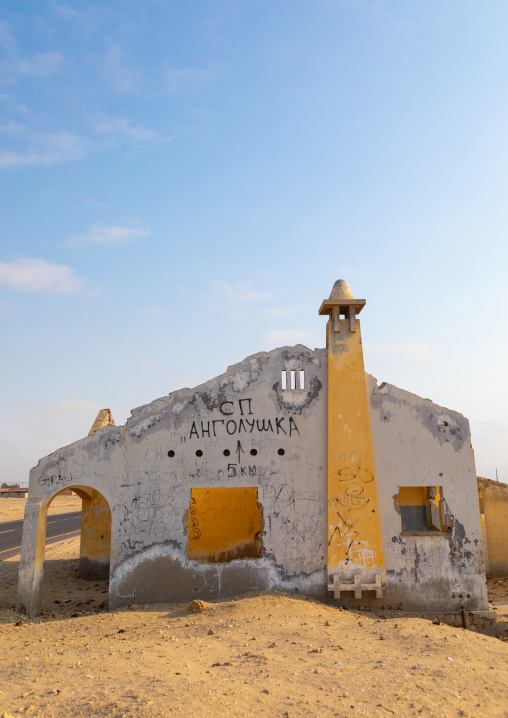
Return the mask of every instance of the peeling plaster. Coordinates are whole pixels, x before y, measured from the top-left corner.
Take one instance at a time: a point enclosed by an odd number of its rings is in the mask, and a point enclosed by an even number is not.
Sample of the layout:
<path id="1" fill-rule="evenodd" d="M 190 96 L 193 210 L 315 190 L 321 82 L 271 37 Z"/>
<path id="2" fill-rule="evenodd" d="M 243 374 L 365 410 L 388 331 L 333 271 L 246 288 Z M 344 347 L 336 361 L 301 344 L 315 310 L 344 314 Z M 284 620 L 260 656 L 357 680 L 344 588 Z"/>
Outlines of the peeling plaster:
<path id="1" fill-rule="evenodd" d="M 157 414 L 141 421 L 128 430 L 131 436 L 139 438 L 145 432 L 149 429 L 156 425 L 157 422 L 162 418 L 162 414 Z"/>
<path id="2" fill-rule="evenodd" d="M 192 389 L 182 389 L 133 410 L 124 427 L 108 426 L 40 460 L 31 473 L 20 573 L 20 601 L 30 612 L 36 610 L 42 576 L 32 567 L 37 545 L 38 506 L 63 488 L 79 484 L 101 492 L 111 509 L 110 605 L 207 596 L 211 598 L 265 588 L 294 591 L 327 600 L 328 575 L 326 569 L 327 533 L 327 351 L 299 345 L 256 354 L 228 368 L 225 373 Z M 475 512 L 477 506 L 476 481 L 467 420 L 459 414 L 388 384 L 380 384 L 365 374 L 370 402 L 370 416 L 386 570 L 386 601 L 412 610 L 424 603 L 428 610 L 450 609 L 450 602 L 462 601 L 470 610 L 486 608 L 481 531 Z M 264 516 L 263 557 L 235 560 L 227 564 L 208 564 L 186 559 L 190 488 L 257 486 Z M 401 521 L 391 499 L 400 486 L 442 484 L 453 526 L 449 536 L 401 537 Z M 281 390 L 281 371 L 305 370 L 305 390 Z M 226 427 L 231 420 L 239 427 L 231 436 Z M 193 421 L 200 430 L 191 434 Z M 213 421 L 218 429 L 213 437 Z M 240 432 L 240 419 L 246 430 Z"/>

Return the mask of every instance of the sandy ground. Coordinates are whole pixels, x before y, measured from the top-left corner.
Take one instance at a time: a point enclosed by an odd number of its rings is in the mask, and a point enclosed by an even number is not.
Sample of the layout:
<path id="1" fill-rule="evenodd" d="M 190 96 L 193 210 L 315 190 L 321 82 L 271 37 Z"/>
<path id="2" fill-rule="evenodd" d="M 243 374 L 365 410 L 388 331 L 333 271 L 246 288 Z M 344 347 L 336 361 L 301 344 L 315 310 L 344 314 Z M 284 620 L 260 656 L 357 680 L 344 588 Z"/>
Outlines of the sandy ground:
<path id="1" fill-rule="evenodd" d="M 26 501 L 26 498 L 0 498 L 0 524 L 6 522 L 19 520 L 23 520 Z M 75 512 L 81 510 L 81 498 L 74 494 L 71 496 L 57 496 L 53 501 L 48 510 L 48 516 L 56 514 Z"/>
<path id="2" fill-rule="evenodd" d="M 79 539 L 68 539 L 48 547 L 45 568 L 44 597 L 45 618 L 30 620 L 13 612 L 18 562 L 13 558 L 0 563 L 0 676 L 0 712 L 45 716 L 247 716 L 254 713 L 270 716 L 452 716 L 486 717 L 508 716 L 508 644 L 498 639 L 413 618 L 401 617 L 382 619 L 367 612 L 346 611 L 288 594 L 259 593 L 208 604 L 202 613 L 190 613 L 187 604 L 143 606 L 106 612 L 107 582 L 92 583 L 76 578 Z"/>
<path id="3" fill-rule="evenodd" d="M 209 717 L 264 715 L 274 718 L 301 717 L 413 716 L 489 718 L 508 717 L 508 643 L 498 639 L 401 615 L 385 619 L 368 612 L 347 611 L 289 594 L 257 593 L 207 604 L 203 612 L 191 613 L 188 604 L 138 606 L 107 613 L 107 582 L 89 582 L 76 577 L 80 538 L 72 538 L 47 546 L 43 595 L 44 617 L 31 620 L 14 612 L 19 556 L 0 563 L 0 714 L 50 717 L 69 716 L 164 716 Z M 508 602 L 508 578 L 489 582 L 490 599 L 499 604 Z"/>
<path id="4" fill-rule="evenodd" d="M 498 606 L 508 605 L 508 577 L 502 578 L 487 579 L 487 586 L 489 598 L 489 603 L 495 607 Z"/>

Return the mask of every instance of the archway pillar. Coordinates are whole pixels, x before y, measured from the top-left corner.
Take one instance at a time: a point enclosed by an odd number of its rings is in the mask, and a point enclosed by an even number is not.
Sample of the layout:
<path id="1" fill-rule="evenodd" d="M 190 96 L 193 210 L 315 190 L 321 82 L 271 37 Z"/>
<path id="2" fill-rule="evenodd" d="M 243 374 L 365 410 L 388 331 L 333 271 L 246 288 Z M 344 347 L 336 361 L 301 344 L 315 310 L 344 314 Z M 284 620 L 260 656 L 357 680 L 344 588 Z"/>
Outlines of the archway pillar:
<path id="1" fill-rule="evenodd" d="M 24 520 L 20 559 L 18 587 L 16 607 L 17 611 L 25 612 L 28 617 L 33 617 L 41 612 L 43 572 L 48 500 L 39 498 L 37 499 L 28 499 L 26 504 Z"/>

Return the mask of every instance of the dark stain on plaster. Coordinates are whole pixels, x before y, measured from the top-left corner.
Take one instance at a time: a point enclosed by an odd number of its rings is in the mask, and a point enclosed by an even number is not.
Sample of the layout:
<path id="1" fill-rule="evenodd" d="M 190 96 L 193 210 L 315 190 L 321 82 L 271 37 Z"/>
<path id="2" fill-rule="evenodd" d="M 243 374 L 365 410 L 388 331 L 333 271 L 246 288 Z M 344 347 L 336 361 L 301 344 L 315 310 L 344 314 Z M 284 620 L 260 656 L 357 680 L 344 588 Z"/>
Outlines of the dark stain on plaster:
<path id="1" fill-rule="evenodd" d="M 466 420 L 462 417 L 460 422 L 455 413 L 451 421 L 443 421 L 434 408 L 423 406 L 415 407 L 416 415 L 424 427 L 428 429 L 441 445 L 449 442 L 456 451 L 460 451 L 470 436 Z M 447 411 L 447 415 L 452 413 Z"/>
<path id="2" fill-rule="evenodd" d="M 108 452 L 121 442 L 123 437 L 123 427 L 102 427 L 102 428 L 89 437 L 87 437 L 88 441 L 84 448 L 89 456 L 96 457 L 98 450 L 103 454 Z"/>
<path id="3" fill-rule="evenodd" d="M 411 573 L 416 584 L 420 581 L 419 573 L 421 558 L 419 551 L 417 543 L 414 548 L 414 559 L 413 564 L 411 568 Z"/>
<path id="4" fill-rule="evenodd" d="M 191 559 L 194 561 L 209 563 L 229 563 L 235 560 L 248 559 L 258 559 L 263 557 L 263 549 L 261 537 L 258 532 L 252 541 L 240 542 L 227 548 L 227 550 L 211 552 L 202 558 L 194 557 Z"/>
<path id="5" fill-rule="evenodd" d="M 406 571 L 405 569 L 396 570 L 394 569 L 386 569 L 386 575 L 392 577 L 400 579 L 405 575 Z M 391 539 L 393 541 L 395 537 Z"/>
<path id="6" fill-rule="evenodd" d="M 100 436 L 100 443 L 103 444 L 106 450 L 110 445 L 113 446 L 120 443 L 122 440 L 122 430 L 111 430 L 108 434 L 104 436 L 104 435 Z"/>
<path id="7" fill-rule="evenodd" d="M 322 382 L 314 375 L 310 381 L 310 385 L 308 390 L 283 390 L 281 381 L 277 381 L 272 388 L 276 395 L 278 405 L 281 410 L 288 409 L 300 414 L 302 413 L 303 409 L 308 408 L 312 401 L 317 398 L 322 388 Z M 305 393 L 304 403 L 300 403 L 300 398 Z"/>
<path id="8" fill-rule="evenodd" d="M 334 343 L 333 348 L 336 355 L 340 356 L 345 353 L 349 353 L 349 347 L 345 339 L 334 338 Z"/>
<path id="9" fill-rule="evenodd" d="M 211 391 L 204 391 L 197 394 L 209 412 L 219 408 L 222 403 L 227 400 L 225 392 L 221 388 L 217 394 L 215 394 Z"/>
<path id="10" fill-rule="evenodd" d="M 62 456 L 61 449 L 57 451 L 52 453 L 47 459 L 45 467 L 45 472 L 60 466 L 60 464 L 65 463 L 66 458 L 63 454 Z M 68 458 L 72 457 L 74 452 L 71 450 L 69 450 L 67 459 Z M 42 458 L 39 462 L 40 465 Z"/>
<path id="11" fill-rule="evenodd" d="M 389 395 L 381 393 L 381 389 L 385 386 L 385 382 L 379 386 L 375 385 L 371 393 L 369 398 L 371 406 L 375 412 L 383 416 L 387 414 L 387 411 L 384 406 L 384 402 Z"/>
<path id="12" fill-rule="evenodd" d="M 313 352 L 310 351 L 292 352 L 291 353 L 287 350 L 283 350 L 281 355 L 284 363 L 290 362 L 294 362 L 300 365 L 301 370 L 305 369 L 305 365 L 311 364 L 315 364 L 316 358 Z M 319 363 L 316 365 L 320 366 L 320 360 L 317 360 Z"/>
<path id="13" fill-rule="evenodd" d="M 391 540 L 393 544 L 394 543 L 398 543 L 401 547 L 400 551 L 401 555 L 405 556 L 407 554 L 407 550 L 405 538 L 401 536 L 392 536 Z"/>
<path id="14" fill-rule="evenodd" d="M 391 542 L 400 546 L 400 556 L 411 556 L 409 571 L 415 585 L 426 585 L 433 584 L 433 591 L 439 594 L 439 584 L 443 582 L 442 595 L 448 597 L 451 591 L 450 584 L 450 578 L 436 576 L 432 577 L 428 575 L 428 570 L 425 566 L 425 555 L 423 549 L 419 544 L 418 536 L 408 548 L 406 536 L 398 535 L 391 536 Z M 473 543 L 467 538 L 464 526 L 448 512 L 453 524 L 452 532 L 441 532 L 438 540 L 448 540 L 449 566 L 452 576 L 456 574 L 463 576 L 470 570 L 471 564 L 474 559 L 474 552 L 465 548 L 466 545 Z M 407 567 L 397 571 L 392 569 L 386 571 L 387 576 L 391 577 L 399 583 L 403 583 L 408 572 Z M 408 590 L 400 588 L 395 590 L 392 583 L 391 589 L 395 594 Z M 410 596 L 405 596 L 405 600 L 413 600 Z"/>
<path id="15" fill-rule="evenodd" d="M 449 551 L 450 561 L 452 565 L 456 565 L 460 568 L 467 568 L 468 562 L 472 561 L 474 555 L 472 551 L 465 548 L 466 545 L 472 542 L 467 538 L 465 528 L 453 515 L 448 512 L 452 522 L 451 540 L 450 542 Z"/>
<path id="16" fill-rule="evenodd" d="M 483 609 L 481 592 L 475 582 L 479 578 L 476 572 L 471 573 L 471 567 L 476 553 L 463 548 L 472 542 L 467 538 L 464 526 L 451 515 L 453 526 L 452 532 L 442 532 L 439 537 L 432 539 L 439 541 L 448 540 L 448 565 L 446 569 L 446 575 L 431 573 L 425 563 L 425 555 L 418 547 L 418 539 L 407 548 L 406 536 L 396 535 L 391 537 L 391 542 L 400 546 L 400 555 L 411 554 L 411 559 L 405 561 L 407 568 L 386 570 L 387 580 L 386 600 L 393 604 L 397 601 L 402 601 L 401 605 L 411 605 L 411 610 L 415 610 L 418 600 L 415 596 L 415 589 L 407 579 L 410 572 L 415 585 L 418 584 L 418 593 L 421 597 L 419 610 L 427 611 L 432 610 L 451 611 L 455 603 L 455 611 L 465 604 L 471 609 Z M 465 596 L 455 595 L 457 583 L 462 585 L 461 592 Z M 480 543 L 480 549 L 476 549 L 477 558 L 482 551 Z"/>
<path id="17" fill-rule="evenodd" d="M 394 417 L 387 407 L 408 406 L 418 419 L 421 424 L 442 444 L 450 443 L 455 451 L 460 451 L 470 439 L 469 425 L 467 419 L 457 412 L 448 409 L 434 404 L 428 400 L 424 400 L 427 404 L 412 404 L 402 397 L 391 393 L 391 385 L 384 382 L 379 386 L 374 386 L 369 398 L 371 407 L 380 417 L 383 422 L 388 422 Z"/>

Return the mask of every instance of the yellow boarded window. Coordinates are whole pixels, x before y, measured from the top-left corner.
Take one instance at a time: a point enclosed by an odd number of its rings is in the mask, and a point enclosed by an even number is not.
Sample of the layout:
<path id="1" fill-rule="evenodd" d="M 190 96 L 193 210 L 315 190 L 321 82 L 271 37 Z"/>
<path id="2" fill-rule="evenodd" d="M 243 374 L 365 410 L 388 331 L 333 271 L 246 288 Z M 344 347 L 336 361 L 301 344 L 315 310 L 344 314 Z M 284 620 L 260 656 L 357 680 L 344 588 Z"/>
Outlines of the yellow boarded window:
<path id="1" fill-rule="evenodd" d="M 232 488 L 213 488 L 191 489 L 191 503 L 189 513 L 189 533 L 188 558 L 195 560 L 204 560 L 212 562 L 227 562 L 237 559 L 262 557 L 261 520 L 261 508 L 258 502 L 258 487 L 234 487 Z"/>
<path id="2" fill-rule="evenodd" d="M 427 487 L 400 487 L 398 496 L 397 497 L 397 502 L 399 506 L 427 506 Z"/>
<path id="3" fill-rule="evenodd" d="M 406 533 L 440 531 L 450 528 L 443 521 L 441 513 L 442 492 L 440 487 L 434 486 L 399 487 L 399 492 L 395 499 L 402 521 L 402 532 Z"/>

